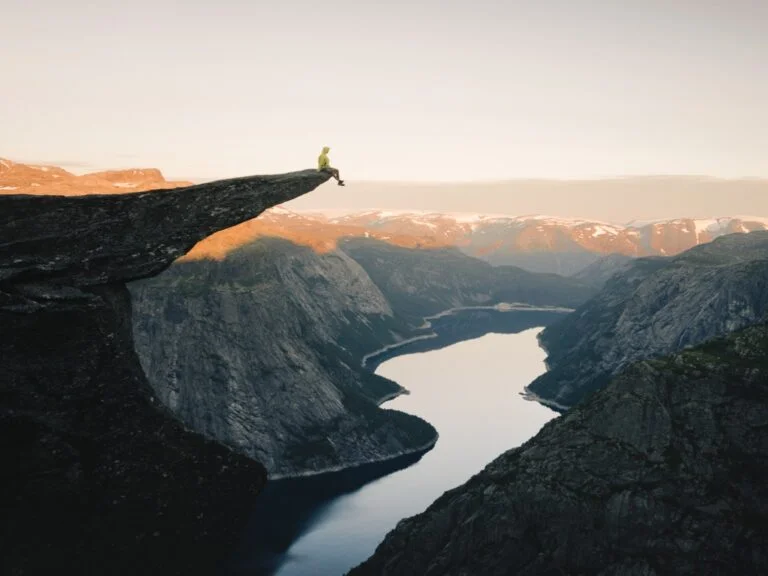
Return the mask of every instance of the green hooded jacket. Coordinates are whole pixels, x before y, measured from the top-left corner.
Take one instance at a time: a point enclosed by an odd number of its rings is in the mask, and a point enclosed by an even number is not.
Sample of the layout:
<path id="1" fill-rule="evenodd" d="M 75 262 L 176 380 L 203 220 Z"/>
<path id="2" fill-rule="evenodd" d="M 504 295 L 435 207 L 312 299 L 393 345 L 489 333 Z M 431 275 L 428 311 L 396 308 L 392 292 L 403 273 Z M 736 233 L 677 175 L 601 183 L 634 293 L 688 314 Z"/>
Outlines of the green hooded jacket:
<path id="1" fill-rule="evenodd" d="M 322 149 L 322 152 L 318 158 L 318 170 L 322 170 L 330 167 L 330 161 L 327 154 L 331 150 L 327 146 Z"/>

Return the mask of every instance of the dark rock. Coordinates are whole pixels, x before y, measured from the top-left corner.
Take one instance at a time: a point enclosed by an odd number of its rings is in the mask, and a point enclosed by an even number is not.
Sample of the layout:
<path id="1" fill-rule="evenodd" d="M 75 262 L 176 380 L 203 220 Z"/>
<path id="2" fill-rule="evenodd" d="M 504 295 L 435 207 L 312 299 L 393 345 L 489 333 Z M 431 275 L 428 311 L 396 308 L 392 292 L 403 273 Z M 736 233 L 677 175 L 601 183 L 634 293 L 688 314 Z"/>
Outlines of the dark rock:
<path id="1" fill-rule="evenodd" d="M 630 364 L 642 359 L 666 355 L 742 328 L 768 320 L 768 232 L 758 232 L 725 236 L 671 258 L 654 257 L 637 259 L 609 279 L 602 291 L 562 321 L 550 326 L 540 334 L 540 341 L 547 351 L 549 371 L 538 378 L 529 386 L 529 390 L 545 400 L 567 408 L 608 383 L 611 377 Z"/>
<path id="2" fill-rule="evenodd" d="M 122 282 L 158 274 L 207 235 L 255 217 L 269 207 L 288 201 L 312 190 L 330 177 L 313 169 L 284 175 L 247 177 L 220 181 L 172 190 L 118 195 L 95 195 L 74 197 L 14 195 L 0 196 L 0 306 L 4 310 L 36 309 L 50 303 L 55 307 L 78 296 L 76 288 Z M 88 292 L 79 292 L 81 299 L 88 300 Z M 60 286 L 70 287 L 65 292 Z"/>
<path id="3" fill-rule="evenodd" d="M 768 445 L 768 326 L 760 325 L 664 359 L 641 362 L 620 375 L 609 386 L 544 427 L 540 433 L 525 444 L 502 455 L 464 485 L 448 492 L 420 515 L 401 521 L 368 561 L 350 572 L 350 576 L 527 575 L 639 575 L 764 574 L 768 557 Z"/>
<path id="4" fill-rule="evenodd" d="M 0 196 L 0 432 L 3 460 L 0 532 L 2 574 L 212 574 L 231 548 L 248 518 L 249 504 L 264 485 L 267 476 L 262 465 L 186 429 L 161 404 L 150 389 L 133 348 L 130 297 L 122 281 L 157 273 L 209 233 L 255 216 L 268 207 L 314 189 L 328 177 L 309 171 L 282 176 L 244 178 L 169 191 L 121 195 L 80 197 Z"/>
<path id="5" fill-rule="evenodd" d="M 352 238 L 342 242 L 340 247 L 361 265 L 395 309 L 405 316 L 415 319 L 441 312 L 447 309 L 463 306 L 496 304 L 500 302 L 572 307 L 582 304 L 596 292 L 595 288 L 582 280 L 551 274 L 535 273 L 513 266 L 493 266 L 481 260 L 467 256 L 455 248 L 425 249 L 408 249 L 371 239 Z"/>
<path id="6" fill-rule="evenodd" d="M 394 314 L 388 302 L 356 262 L 340 251 L 323 254 L 278 238 L 263 238 L 232 252 L 221 261 L 201 260 L 179 262 L 159 276 L 130 284 L 135 306 L 134 330 L 137 349 L 148 379 L 159 397 L 187 426 L 265 463 L 271 478 L 316 473 L 390 459 L 405 454 L 423 452 L 434 445 L 438 434 L 431 425 L 409 414 L 377 408 L 380 401 L 401 391 L 402 387 L 363 368 L 362 356 L 390 341 L 393 334 L 408 332 L 408 325 Z"/>

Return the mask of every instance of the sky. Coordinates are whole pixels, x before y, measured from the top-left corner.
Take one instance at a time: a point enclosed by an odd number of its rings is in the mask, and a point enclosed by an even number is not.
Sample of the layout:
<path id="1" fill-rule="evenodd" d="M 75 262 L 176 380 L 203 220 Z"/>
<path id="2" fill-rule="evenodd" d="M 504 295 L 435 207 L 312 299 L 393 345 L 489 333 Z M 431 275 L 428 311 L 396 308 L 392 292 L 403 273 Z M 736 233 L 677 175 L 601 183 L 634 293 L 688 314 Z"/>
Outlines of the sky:
<path id="1" fill-rule="evenodd" d="M 721 177 L 768 177 L 768 1 L 762 0 L 462 0 L 319 1 L 281 0 L 131 0 L 2 0 L 0 23 L 0 156 L 19 161 L 57 164 L 76 171 L 139 166 L 160 167 L 168 177 L 198 180 L 295 170 L 313 166 L 322 145 L 331 146 L 331 160 L 348 181 L 466 182 L 521 178 L 579 179 L 642 174 L 700 174 Z"/>

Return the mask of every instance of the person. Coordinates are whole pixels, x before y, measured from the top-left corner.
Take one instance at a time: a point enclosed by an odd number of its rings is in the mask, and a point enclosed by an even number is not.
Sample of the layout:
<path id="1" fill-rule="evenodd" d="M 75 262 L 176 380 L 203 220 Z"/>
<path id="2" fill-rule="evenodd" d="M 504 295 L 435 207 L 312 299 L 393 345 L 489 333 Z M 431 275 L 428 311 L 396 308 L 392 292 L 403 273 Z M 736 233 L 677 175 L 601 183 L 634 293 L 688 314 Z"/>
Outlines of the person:
<path id="1" fill-rule="evenodd" d="M 330 162 L 328 155 L 330 148 L 326 146 L 327 147 L 323 147 L 322 152 L 318 158 L 318 171 L 321 171 L 329 173 L 337 180 L 339 186 L 345 186 L 344 181 L 340 179 L 340 174 L 338 169 L 331 167 Z"/>

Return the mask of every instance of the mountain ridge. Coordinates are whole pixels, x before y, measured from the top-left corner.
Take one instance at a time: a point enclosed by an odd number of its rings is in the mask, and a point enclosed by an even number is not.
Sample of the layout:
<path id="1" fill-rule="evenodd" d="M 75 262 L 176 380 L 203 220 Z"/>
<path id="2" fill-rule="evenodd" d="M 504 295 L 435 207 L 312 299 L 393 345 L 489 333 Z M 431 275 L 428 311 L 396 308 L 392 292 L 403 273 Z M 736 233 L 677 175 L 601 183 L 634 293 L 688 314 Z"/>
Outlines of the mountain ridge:
<path id="1" fill-rule="evenodd" d="M 649 257 L 622 264 L 623 268 L 609 278 L 599 293 L 568 317 L 544 330 L 538 338 L 548 353 L 547 362 L 549 370 L 529 385 L 530 391 L 546 400 L 570 406 L 600 387 L 627 364 L 649 357 L 671 353 L 746 326 L 768 320 L 768 230 L 747 234 L 735 234 L 721 237 L 710 243 L 697 246 L 674 257 Z"/>

